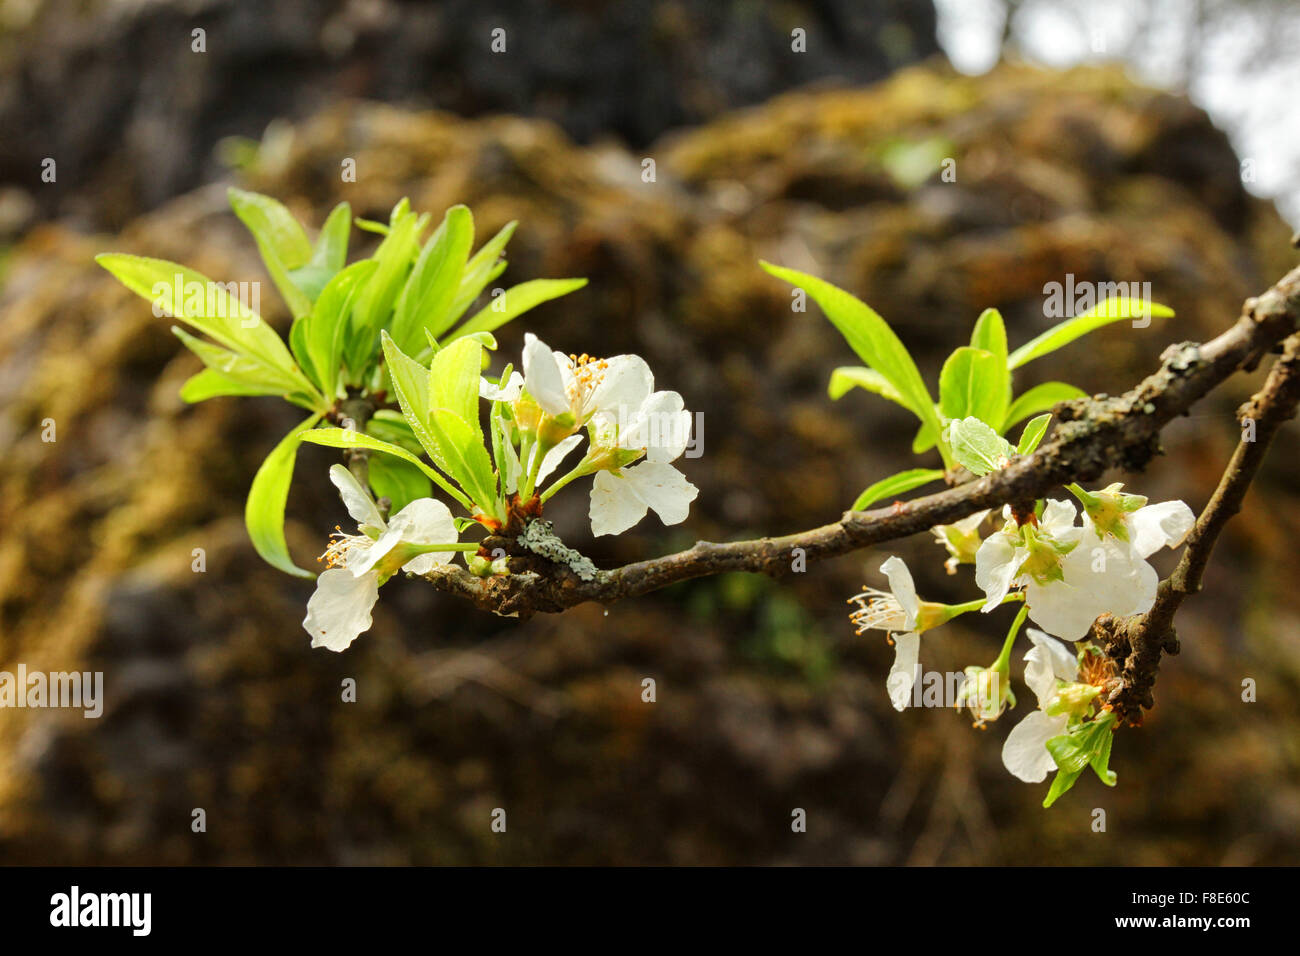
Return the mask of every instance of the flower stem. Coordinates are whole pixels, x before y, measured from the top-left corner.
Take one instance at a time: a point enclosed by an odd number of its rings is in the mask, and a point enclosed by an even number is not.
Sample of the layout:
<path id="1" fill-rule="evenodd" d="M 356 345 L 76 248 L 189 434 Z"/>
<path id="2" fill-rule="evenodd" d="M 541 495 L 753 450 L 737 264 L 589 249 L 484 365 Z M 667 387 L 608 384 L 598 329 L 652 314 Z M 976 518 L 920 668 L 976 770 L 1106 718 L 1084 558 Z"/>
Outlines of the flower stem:
<path id="1" fill-rule="evenodd" d="M 1072 482 L 1063 486 L 1074 495 L 1085 508 L 1095 507 L 1097 502 L 1097 496 L 1088 492 L 1077 483 Z"/>
<path id="2" fill-rule="evenodd" d="M 960 604 L 948 606 L 948 611 L 949 619 L 969 612 L 981 610 L 987 602 L 987 599 L 978 599 Z"/>
<path id="3" fill-rule="evenodd" d="M 997 670 L 1006 670 L 1009 665 L 1010 654 L 1021 626 L 1027 617 L 1028 606 L 1022 606 L 1011 626 L 999 656 L 991 668 Z"/>
<path id="4" fill-rule="evenodd" d="M 530 455 L 534 440 L 528 433 L 524 433 L 521 437 L 518 456 L 521 468 L 518 484 L 516 491 L 520 494 L 521 499 L 526 500 L 529 496 L 524 494 L 524 487 L 528 477 L 526 473 L 530 459 Z"/>
<path id="5" fill-rule="evenodd" d="M 987 598 L 982 598 L 959 604 L 947 606 L 945 621 L 969 612 L 982 610 L 987 603 Z M 1008 593 L 999 603 L 999 606 L 1006 603 L 1025 600 L 1023 594 L 1019 592 Z"/>
<path id="6" fill-rule="evenodd" d="M 526 501 L 532 497 L 543 460 L 553 446 L 548 447 L 546 443 L 539 439 L 534 447 L 533 460 L 527 471 L 525 488 L 521 493 L 521 498 Z"/>
<path id="7" fill-rule="evenodd" d="M 541 494 L 540 499 L 544 504 L 555 493 L 574 480 L 581 477 L 587 473 L 586 468 L 586 462 L 585 459 L 569 472 L 554 482 Z"/>
<path id="8" fill-rule="evenodd" d="M 482 545 L 477 542 L 459 542 L 453 543 L 422 545 L 412 544 L 408 546 L 409 550 L 422 554 L 452 551 L 463 552 L 474 552 L 479 550 Z"/>

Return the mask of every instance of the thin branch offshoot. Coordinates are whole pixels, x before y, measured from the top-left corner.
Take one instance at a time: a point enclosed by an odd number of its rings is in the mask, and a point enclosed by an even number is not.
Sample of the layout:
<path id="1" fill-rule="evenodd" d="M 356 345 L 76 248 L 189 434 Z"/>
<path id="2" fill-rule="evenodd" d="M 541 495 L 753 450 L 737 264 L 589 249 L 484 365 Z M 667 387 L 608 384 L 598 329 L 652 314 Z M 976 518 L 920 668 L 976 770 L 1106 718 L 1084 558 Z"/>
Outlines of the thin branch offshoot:
<path id="1" fill-rule="evenodd" d="M 1122 396 L 1072 400 L 1057 405 L 1055 431 L 1034 454 L 1014 460 L 1004 469 L 938 493 L 875 510 L 845 513 L 838 522 L 795 534 L 729 543 L 699 542 L 687 550 L 581 578 L 562 564 L 540 567 L 534 559 L 526 571 L 480 578 L 461 568 L 439 566 L 425 576 L 436 588 L 461 596 L 479 608 L 502 615 L 526 617 L 538 612 L 559 612 L 585 602 L 609 603 L 646 594 L 679 582 L 727 572 L 751 572 L 775 576 L 789 572 L 797 548 L 808 562 L 835 557 L 954 522 L 981 510 L 1033 501 L 1068 482 L 1092 481 L 1113 467 L 1140 472 L 1160 450 L 1159 434 L 1166 425 L 1239 370 L 1254 368 L 1263 357 L 1300 328 L 1300 268 L 1294 269 L 1260 297 L 1247 300 L 1236 324 L 1206 344 L 1182 343 L 1165 350 L 1160 368 Z M 1284 379 L 1281 398 L 1258 398 L 1259 438 L 1228 467 L 1247 484 L 1277 424 L 1265 429 L 1265 418 L 1280 423 L 1295 377 L 1292 345 L 1269 380 Z M 1199 522 L 1176 576 L 1162 586 L 1161 596 L 1199 585 L 1200 570 L 1234 497 L 1245 491 L 1231 490 L 1215 497 L 1224 501 Z M 1155 617 L 1142 633 L 1154 632 L 1162 614 L 1171 618 L 1178 601 L 1164 596 L 1147 618 Z"/>

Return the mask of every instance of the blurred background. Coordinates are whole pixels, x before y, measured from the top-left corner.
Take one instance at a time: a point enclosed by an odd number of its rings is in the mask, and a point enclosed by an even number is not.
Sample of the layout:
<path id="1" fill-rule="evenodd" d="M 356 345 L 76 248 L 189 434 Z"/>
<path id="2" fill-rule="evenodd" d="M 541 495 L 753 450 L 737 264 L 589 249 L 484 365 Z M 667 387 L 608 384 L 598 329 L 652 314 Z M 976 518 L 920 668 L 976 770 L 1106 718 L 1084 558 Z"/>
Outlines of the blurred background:
<path id="1" fill-rule="evenodd" d="M 687 524 L 665 530 L 653 516 L 617 540 L 589 538 L 585 494 L 560 494 L 548 512 L 565 538 L 605 568 L 708 540 L 790 532 L 834 520 L 867 484 L 912 464 L 909 416 L 860 390 L 832 403 L 825 391 L 830 370 L 857 360 L 817 310 L 791 312 L 789 290 L 757 268 L 761 257 L 821 275 L 861 296 L 892 322 L 931 380 L 985 306 L 1001 308 L 1015 346 L 1045 328 L 1046 282 L 1145 282 L 1178 316 L 1137 330 L 1122 322 L 1017 373 L 1017 389 L 1055 377 L 1114 394 L 1149 372 L 1168 343 L 1209 338 L 1297 261 L 1286 216 L 1300 222 L 1300 10 L 1284 0 L 817 0 L 641 3 L 349 0 L 3 0 L 0 24 L 0 670 L 103 670 L 105 714 L 0 709 L 0 863 L 1287 864 L 1300 852 L 1300 614 L 1295 423 L 1288 426 L 1178 626 L 1183 652 L 1164 661 L 1147 723 L 1116 738 L 1113 791 L 1089 776 L 1052 809 L 1000 766 L 1001 740 L 1032 699 L 982 733 L 949 709 L 891 710 L 883 689 L 892 651 L 878 632 L 855 638 L 846 605 L 890 551 L 868 550 L 778 581 L 742 575 L 699 580 L 605 609 L 592 605 L 522 623 L 488 616 L 413 580 L 386 586 L 371 630 L 343 655 L 311 650 L 300 624 L 311 586 L 262 564 L 243 531 L 242 504 L 256 466 L 298 415 L 278 399 L 222 399 L 188 408 L 176 392 L 199 362 L 90 257 L 108 249 L 176 259 L 220 280 L 266 280 L 255 247 L 224 201 L 230 183 L 276 195 L 314 229 L 338 200 L 380 220 L 403 195 L 422 211 L 469 203 L 482 236 L 519 218 L 505 281 L 580 274 L 591 285 L 503 330 L 502 355 L 515 358 L 526 328 L 567 352 L 637 352 L 704 417 L 703 456 L 683 465 L 702 493 Z M 1238 378 L 1166 432 L 1165 451 L 1133 489 L 1202 507 L 1239 435 L 1233 412 L 1262 374 Z M 327 479 L 328 449 L 303 448 L 290 503 L 289 545 L 305 565 L 345 516 Z M 1005 621 L 963 619 L 924 640 L 926 669 L 955 670 L 995 657 Z M 896 545 L 932 599 L 969 598 L 969 569 L 947 578 L 938 546 L 924 535 Z M 288 314 L 268 290 L 263 313 L 283 331 Z M 357 182 L 340 183 L 341 159 L 356 159 Z M 491 30 L 506 29 L 507 52 L 490 53 Z M 792 809 L 807 810 L 807 833 L 791 833 Z M 643 678 L 656 679 L 658 703 L 641 702 Z M 507 834 L 489 828 L 496 807 L 508 811 Z M 357 702 L 340 701 L 344 678 L 357 680 Z M 191 832 L 193 809 L 206 810 L 207 833 Z M 1242 703 L 1243 679 L 1257 682 L 1258 702 Z M 207 572 L 191 571 L 193 548 L 206 550 Z M 1107 810 L 1107 832 L 1092 832 L 1095 807 Z"/>

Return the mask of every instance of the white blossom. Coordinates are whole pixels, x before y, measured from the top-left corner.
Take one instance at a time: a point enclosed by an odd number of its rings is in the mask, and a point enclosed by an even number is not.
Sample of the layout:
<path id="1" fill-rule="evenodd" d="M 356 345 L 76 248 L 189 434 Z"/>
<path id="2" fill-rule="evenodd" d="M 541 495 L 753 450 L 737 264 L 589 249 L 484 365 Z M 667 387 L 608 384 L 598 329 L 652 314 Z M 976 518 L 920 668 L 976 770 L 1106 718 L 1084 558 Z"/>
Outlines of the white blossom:
<path id="1" fill-rule="evenodd" d="M 1092 526 L 1076 527 L 1074 505 L 1063 501 L 1048 501 L 1036 527 L 1017 527 L 1014 521 L 985 540 L 976 555 L 976 583 L 987 595 L 986 613 L 999 605 L 1012 586 L 1023 586 L 1030 619 L 1049 631 L 1067 640 L 1083 640 L 1097 617 L 1105 612 L 1121 617 L 1148 611 L 1154 601 L 1159 576 L 1131 544 L 1109 536 L 1101 540 Z"/>
<path id="2" fill-rule="evenodd" d="M 330 567 L 318 576 L 316 590 L 309 600 L 303 625 L 312 638 L 312 646 L 341 652 L 372 624 L 371 612 L 381 584 L 399 569 L 424 575 L 440 564 L 449 564 L 455 551 L 421 553 L 421 548 L 438 544 L 454 544 L 458 538 L 455 523 L 446 505 L 429 497 L 413 500 L 386 522 L 369 494 L 347 468 L 335 464 L 329 473 L 360 533 L 351 536 L 338 531 L 323 558 Z"/>
<path id="3" fill-rule="evenodd" d="M 1002 750 L 1003 763 L 1013 775 L 1026 782 L 1041 782 L 1057 766 L 1046 746 L 1048 740 L 1065 732 L 1070 720 L 1070 713 L 1048 713 L 1058 701 L 1060 681 L 1071 682 L 1076 680 L 1078 672 L 1077 658 L 1065 645 L 1039 630 L 1030 628 L 1027 632 L 1033 646 L 1025 655 L 1025 681 L 1037 698 L 1038 708 L 1019 721 L 1007 737 Z"/>
<path id="4" fill-rule="evenodd" d="M 683 522 L 689 514 L 689 507 L 698 495 L 698 489 L 670 464 L 645 461 L 630 467 L 596 472 L 590 496 L 589 515 L 594 535 L 617 534 L 637 524 L 652 508 L 666 526 Z"/>
<path id="5" fill-rule="evenodd" d="M 949 557 L 945 562 L 945 569 L 949 575 L 955 575 L 958 565 L 965 563 L 973 563 L 979 547 L 982 542 L 979 533 L 979 528 L 990 513 L 987 508 L 951 524 L 934 526 L 931 531 L 938 543 L 948 551 Z"/>
<path id="6" fill-rule="evenodd" d="M 1187 503 L 1177 500 L 1148 505 L 1146 497 L 1121 492 L 1122 484 L 1116 482 L 1099 492 L 1089 493 L 1075 485 L 1070 488 L 1083 501 L 1085 526 L 1093 528 L 1098 537 L 1105 539 L 1111 537 L 1130 544 L 1140 557 L 1146 558 L 1162 547 L 1179 547 L 1195 524 L 1195 516 Z"/>
<path id="7" fill-rule="evenodd" d="M 627 379 L 619 388 L 623 403 L 598 410 L 591 419 L 592 447 L 585 461 L 596 472 L 590 496 L 589 514 L 594 535 L 615 534 L 632 527 L 653 509 L 666 526 L 684 521 L 699 491 L 671 463 L 684 454 L 692 420 L 679 393 L 672 391 L 653 391 L 653 377 L 646 368 L 646 375 Z"/>
<path id="8" fill-rule="evenodd" d="M 515 402 L 521 395 L 524 385 L 524 377 L 517 371 L 513 371 L 507 381 L 498 385 L 491 382 L 485 378 L 480 378 L 479 392 L 480 398 L 490 401 L 501 401 L 509 403 Z"/>
<path id="9" fill-rule="evenodd" d="M 547 414 L 557 417 L 567 413 L 572 415 L 576 426 L 583 426 L 598 412 L 623 405 L 632 406 L 651 390 L 653 376 L 644 360 L 635 355 L 621 355 L 603 359 L 586 356 L 568 356 L 552 350 L 532 333 L 525 335 L 523 387 Z"/>
<path id="10" fill-rule="evenodd" d="M 887 691 L 894 709 L 901 711 L 908 707 L 919 659 L 920 618 L 922 607 L 911 574 L 904 561 L 896 556 L 890 556 L 879 568 L 889 581 L 889 591 L 883 591 L 868 587 L 850 599 L 859 608 L 849 616 L 859 635 L 868 629 L 884 630 L 895 649 L 895 660 L 886 681 Z"/>

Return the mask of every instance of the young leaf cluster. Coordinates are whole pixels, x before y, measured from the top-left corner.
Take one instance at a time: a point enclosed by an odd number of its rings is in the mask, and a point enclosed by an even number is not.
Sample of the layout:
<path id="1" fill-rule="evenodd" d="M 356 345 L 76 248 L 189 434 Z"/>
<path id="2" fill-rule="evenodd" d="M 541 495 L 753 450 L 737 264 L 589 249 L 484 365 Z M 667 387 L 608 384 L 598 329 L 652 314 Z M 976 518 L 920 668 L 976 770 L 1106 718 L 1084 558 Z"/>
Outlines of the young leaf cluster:
<path id="1" fill-rule="evenodd" d="M 180 322 L 172 330 L 205 365 L 180 390 L 185 402 L 198 402 L 221 396 L 277 396 L 307 411 L 309 416 L 279 442 L 256 473 L 246 505 L 246 523 L 255 548 L 265 560 L 288 573 L 311 577 L 290 558 L 284 538 L 284 512 L 298 446 L 305 439 L 328 445 L 331 425 L 364 436 L 349 447 L 367 447 L 367 441 L 406 452 L 375 459 L 367 477 L 376 497 L 389 499 L 394 510 L 439 486 L 467 506 L 482 499 L 488 479 L 483 457 L 466 450 L 479 422 L 467 405 L 467 383 L 473 383 L 475 406 L 483 346 L 496 347 L 492 332 L 530 309 L 582 287 L 586 279 L 532 280 L 491 295 L 491 300 L 473 309 L 506 267 L 504 251 L 517 223 L 509 223 L 475 251 L 474 218 L 464 205 L 453 206 L 430 233 L 431 216 L 414 212 L 405 198 L 395 206 L 386 224 L 355 218 L 348 203 L 340 203 L 328 216 L 314 242 L 288 209 L 272 197 L 231 188 L 230 206 L 254 238 L 267 273 L 292 317 L 287 343 L 235 291 L 235 283 L 219 283 L 193 270 L 165 260 L 115 253 L 99 255 L 96 260 L 122 283 Z M 383 237 L 371 256 L 346 264 L 353 226 Z M 419 460 L 427 452 L 437 470 Z"/>

